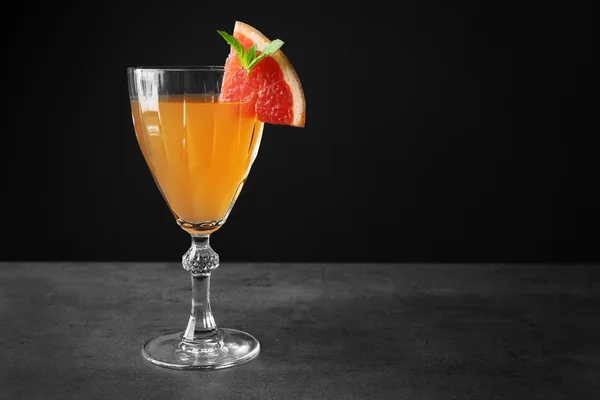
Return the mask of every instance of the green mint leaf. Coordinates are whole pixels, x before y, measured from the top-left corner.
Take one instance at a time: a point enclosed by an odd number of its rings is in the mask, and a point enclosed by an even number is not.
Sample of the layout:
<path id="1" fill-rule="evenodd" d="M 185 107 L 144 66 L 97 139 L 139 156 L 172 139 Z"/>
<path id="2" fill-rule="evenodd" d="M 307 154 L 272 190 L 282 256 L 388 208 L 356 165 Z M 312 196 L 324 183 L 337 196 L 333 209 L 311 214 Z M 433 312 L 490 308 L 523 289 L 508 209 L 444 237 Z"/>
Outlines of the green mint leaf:
<path id="1" fill-rule="evenodd" d="M 266 54 L 262 53 L 260 55 L 251 62 L 250 63 L 248 66 L 248 69 L 249 71 L 264 58 L 267 56 Z"/>
<path id="2" fill-rule="evenodd" d="M 271 41 L 264 49 L 261 53 L 261 55 L 266 53 L 267 55 L 271 55 L 273 54 L 277 51 L 283 46 L 284 42 L 279 39 L 278 39 Z"/>
<path id="3" fill-rule="evenodd" d="M 246 69 L 248 69 L 247 55 L 245 49 L 241 43 L 233 36 L 223 31 L 218 30 L 217 32 L 221 35 L 224 39 L 234 50 L 238 56 L 241 62 L 242 66 Z"/>
<path id="4" fill-rule="evenodd" d="M 284 43 L 284 42 L 279 39 L 275 39 L 277 40 L 272 41 L 268 44 L 267 45 L 261 53 L 260 55 L 250 62 L 248 66 L 248 70 L 250 70 L 264 58 L 273 54 L 279 50 Z"/>
<path id="5" fill-rule="evenodd" d="M 261 53 L 257 56 L 258 53 L 256 43 L 246 51 L 243 45 L 233 36 L 223 31 L 217 31 L 234 50 L 240 60 L 242 66 L 250 75 L 252 68 L 258 64 L 262 59 L 275 53 L 281 48 L 284 43 L 282 40 L 278 39 L 274 40 L 267 44 Z"/>
<path id="6" fill-rule="evenodd" d="M 256 57 L 257 49 L 257 45 L 255 44 L 249 48 L 247 53 L 246 55 L 247 65 L 246 63 L 248 69 L 250 68 L 249 66 Z"/>

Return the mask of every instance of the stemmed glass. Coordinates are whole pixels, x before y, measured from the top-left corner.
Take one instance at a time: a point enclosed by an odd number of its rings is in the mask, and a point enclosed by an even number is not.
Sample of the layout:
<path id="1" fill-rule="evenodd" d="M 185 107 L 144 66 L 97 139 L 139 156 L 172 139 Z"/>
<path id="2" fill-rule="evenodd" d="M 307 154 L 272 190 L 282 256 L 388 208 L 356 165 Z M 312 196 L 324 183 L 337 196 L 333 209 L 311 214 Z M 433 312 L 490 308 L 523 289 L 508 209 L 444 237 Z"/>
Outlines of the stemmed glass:
<path id="1" fill-rule="evenodd" d="M 128 67 L 128 85 L 135 133 L 142 153 L 157 185 L 179 226 L 191 235 L 191 247 L 182 258 L 183 268 L 191 274 L 192 290 L 191 314 L 186 329 L 154 337 L 143 345 L 142 353 L 145 359 L 160 366 L 177 369 L 217 369 L 242 364 L 256 357 L 260 350 L 259 342 L 250 334 L 237 330 L 217 327 L 211 311 L 209 295 L 211 273 L 219 266 L 219 257 L 209 244 L 210 235 L 224 224 L 240 192 L 259 149 L 264 125 L 240 102 L 220 102 L 219 98 L 224 68 L 219 66 L 199 67 Z"/>

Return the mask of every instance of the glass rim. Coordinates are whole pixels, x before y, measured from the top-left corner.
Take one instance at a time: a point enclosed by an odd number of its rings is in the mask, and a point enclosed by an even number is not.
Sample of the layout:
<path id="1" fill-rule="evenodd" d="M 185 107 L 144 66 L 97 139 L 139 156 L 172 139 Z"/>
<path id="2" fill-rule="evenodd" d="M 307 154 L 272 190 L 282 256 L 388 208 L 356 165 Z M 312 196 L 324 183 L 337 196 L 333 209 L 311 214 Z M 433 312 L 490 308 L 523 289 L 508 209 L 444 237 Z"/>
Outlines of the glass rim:
<path id="1" fill-rule="evenodd" d="M 164 65 L 166 66 L 158 65 L 155 66 L 151 65 L 146 66 L 132 66 L 127 68 L 127 72 L 140 71 L 171 72 L 223 72 L 225 68 L 224 65 L 192 65 L 172 66 Z"/>

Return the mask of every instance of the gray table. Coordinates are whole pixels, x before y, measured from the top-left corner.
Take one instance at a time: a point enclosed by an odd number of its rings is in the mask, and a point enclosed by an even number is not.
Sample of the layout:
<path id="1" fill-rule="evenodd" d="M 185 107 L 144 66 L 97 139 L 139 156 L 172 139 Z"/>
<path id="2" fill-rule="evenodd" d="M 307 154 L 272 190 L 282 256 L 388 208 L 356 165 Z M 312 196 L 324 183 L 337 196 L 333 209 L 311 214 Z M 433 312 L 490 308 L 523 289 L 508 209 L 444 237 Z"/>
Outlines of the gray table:
<path id="1" fill-rule="evenodd" d="M 156 334 L 185 326 L 189 310 L 189 275 L 176 263 L 0 263 L 0 399 L 445 399 L 598 399 L 600 395 L 600 266 L 540 265 L 233 264 L 224 262 L 212 275 L 212 309 L 220 326 L 247 330 L 259 339 L 263 348 L 259 358 L 241 366 L 219 371 L 175 371 L 155 366 L 142 359 L 140 350 L 145 340 Z"/>

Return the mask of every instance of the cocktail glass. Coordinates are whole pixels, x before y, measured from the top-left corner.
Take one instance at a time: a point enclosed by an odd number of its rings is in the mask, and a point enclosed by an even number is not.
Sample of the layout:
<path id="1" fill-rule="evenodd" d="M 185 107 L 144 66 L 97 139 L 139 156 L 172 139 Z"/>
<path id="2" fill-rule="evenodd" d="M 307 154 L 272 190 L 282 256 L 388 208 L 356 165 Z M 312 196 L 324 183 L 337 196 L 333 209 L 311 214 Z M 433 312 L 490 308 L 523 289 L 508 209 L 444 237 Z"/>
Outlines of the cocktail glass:
<path id="1" fill-rule="evenodd" d="M 264 125 L 247 108 L 243 102 L 218 102 L 225 68 L 218 66 L 199 67 L 128 67 L 128 84 L 135 133 L 143 155 L 157 185 L 179 226 L 191 235 L 192 245 L 182 258 L 183 268 L 191 274 L 192 300 L 191 314 L 185 330 L 163 334 L 147 341 L 141 350 L 145 359 L 160 366 L 177 369 L 217 369 L 242 364 L 256 357 L 260 350 L 259 342 L 250 334 L 237 330 L 217 327 L 210 305 L 209 292 L 211 274 L 219 265 L 219 257 L 209 244 L 210 235 L 224 224 L 240 192 L 259 149 Z"/>

